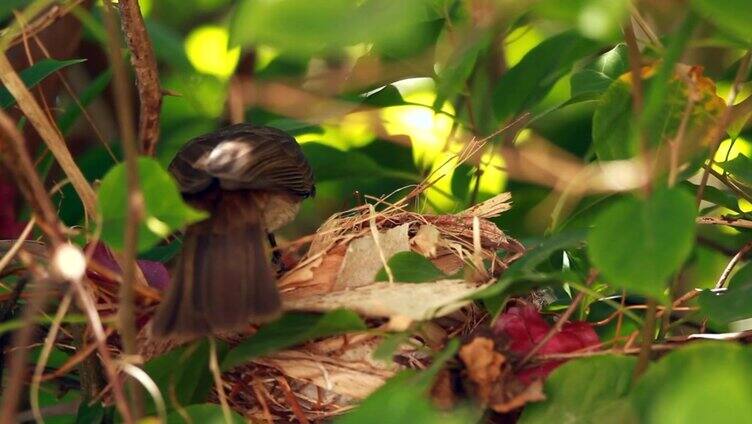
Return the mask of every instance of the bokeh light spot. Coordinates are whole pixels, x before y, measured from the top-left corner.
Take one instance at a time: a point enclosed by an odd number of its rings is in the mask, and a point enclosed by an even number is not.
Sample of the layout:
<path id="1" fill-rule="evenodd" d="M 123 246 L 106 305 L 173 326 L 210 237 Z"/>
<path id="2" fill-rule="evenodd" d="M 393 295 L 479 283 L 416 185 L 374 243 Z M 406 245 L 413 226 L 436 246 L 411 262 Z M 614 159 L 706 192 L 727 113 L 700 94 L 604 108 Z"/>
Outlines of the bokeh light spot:
<path id="1" fill-rule="evenodd" d="M 192 31 L 187 37 L 185 43 L 185 48 L 188 58 L 195 69 L 201 72 L 223 78 L 229 77 L 233 72 L 238 63 L 240 51 L 239 46 L 228 50 L 228 43 L 229 37 L 227 29 L 219 26 L 202 26 Z"/>

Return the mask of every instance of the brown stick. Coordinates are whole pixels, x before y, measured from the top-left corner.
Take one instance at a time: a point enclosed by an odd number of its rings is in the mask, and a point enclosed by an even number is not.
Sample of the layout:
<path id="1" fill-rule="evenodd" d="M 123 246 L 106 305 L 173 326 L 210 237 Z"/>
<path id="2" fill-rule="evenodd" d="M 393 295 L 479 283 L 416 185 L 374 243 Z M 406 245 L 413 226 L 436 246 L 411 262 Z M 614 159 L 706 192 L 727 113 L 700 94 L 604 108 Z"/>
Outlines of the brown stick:
<path id="1" fill-rule="evenodd" d="M 118 5 L 121 17 L 121 26 L 128 46 L 131 53 L 131 62 L 134 68 L 140 102 L 139 121 L 139 137 L 141 145 L 141 152 L 147 155 L 154 156 L 156 152 L 156 146 L 159 139 L 159 117 L 162 100 L 162 91 L 160 87 L 156 61 L 154 53 L 137 0 L 119 0 Z"/>
<path id="2" fill-rule="evenodd" d="M 89 216 L 96 216 L 96 196 L 93 190 L 74 161 L 60 133 L 46 115 L 15 71 L 4 53 L 0 53 L 0 79 L 16 100 L 21 109 L 40 134 L 80 197 L 86 212 Z"/>
<path id="3" fill-rule="evenodd" d="M 0 110 L 0 155 L 13 175 L 27 201 L 33 209 L 40 228 L 43 230 L 49 242 L 49 250 L 50 258 L 54 257 L 55 253 L 66 241 L 62 230 L 63 226 L 59 221 L 53 205 L 47 194 L 28 153 L 25 148 L 23 137 L 16 127 L 13 121 L 4 111 Z M 20 348 L 16 350 L 18 358 L 14 358 L 12 362 L 21 364 L 19 374 L 18 380 L 9 379 L 8 392 L 14 392 L 19 393 L 28 351 L 25 347 L 32 336 L 34 325 L 25 325 L 14 336 L 15 346 Z M 109 360 L 104 366 L 113 385 L 113 393 L 117 406 L 126 422 L 131 422 L 129 412 L 118 383 L 118 377 Z M 2 422 L 13 422 L 19 397 L 15 396 L 4 396 L 2 410 Z M 38 299 L 30 302 L 24 314 L 24 319 L 33 319 L 35 313 L 46 301 L 47 295 L 40 295 Z M 99 347 L 103 360 L 108 359 L 109 352 L 104 344 L 99 343 Z M 80 281 L 71 281 L 75 288 L 81 287 Z M 49 289 L 41 292 L 50 293 Z M 20 367 L 10 367 L 15 370 Z"/>
<path id="4" fill-rule="evenodd" d="M 119 294 L 118 327 L 123 343 L 123 353 L 132 359 L 137 353 L 134 302 L 134 286 L 136 270 L 135 264 L 139 222 L 143 214 L 143 198 L 139 186 L 138 163 L 138 153 L 133 126 L 132 105 L 125 68 L 123 61 L 116 18 L 109 0 L 104 3 L 103 14 L 107 30 L 108 54 L 113 71 L 116 106 L 125 160 L 126 180 L 126 187 L 128 195 L 128 213 L 126 217 L 124 233 L 124 246 L 122 254 L 123 282 L 120 286 Z M 139 382 L 129 378 L 128 383 L 134 417 L 137 421 L 143 414 L 143 398 Z"/>

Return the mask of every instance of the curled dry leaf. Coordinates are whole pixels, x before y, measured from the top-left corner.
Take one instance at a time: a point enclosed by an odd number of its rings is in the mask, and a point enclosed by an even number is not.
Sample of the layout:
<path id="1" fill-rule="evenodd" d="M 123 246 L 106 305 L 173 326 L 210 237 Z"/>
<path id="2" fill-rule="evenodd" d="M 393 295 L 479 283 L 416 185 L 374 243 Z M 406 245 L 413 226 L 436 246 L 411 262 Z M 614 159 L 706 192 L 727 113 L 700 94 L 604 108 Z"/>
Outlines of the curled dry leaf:
<path id="1" fill-rule="evenodd" d="M 516 378 L 511 372 L 511 366 L 504 355 L 496 350 L 496 345 L 492 339 L 480 336 L 474 338 L 460 349 L 459 356 L 466 368 L 468 377 L 474 388 L 474 393 L 478 400 L 496 412 L 505 413 L 521 407 L 530 402 L 545 400 L 542 381 L 538 380 L 525 384 Z"/>
<path id="2" fill-rule="evenodd" d="M 467 370 L 469 379 L 475 384 L 478 395 L 485 404 L 490 400 L 490 396 L 493 385 L 500 379 L 502 372 L 502 367 L 506 360 L 502 354 L 494 350 L 494 344 L 493 340 L 483 337 L 476 337 L 469 343 L 465 345 L 460 349 L 459 354 L 460 359 L 464 362 Z"/>
<path id="3" fill-rule="evenodd" d="M 428 258 L 432 258 L 436 256 L 437 250 L 440 246 L 441 236 L 439 230 L 433 225 L 427 224 L 420 226 L 416 234 L 411 241 L 413 246 L 413 250 Z"/>

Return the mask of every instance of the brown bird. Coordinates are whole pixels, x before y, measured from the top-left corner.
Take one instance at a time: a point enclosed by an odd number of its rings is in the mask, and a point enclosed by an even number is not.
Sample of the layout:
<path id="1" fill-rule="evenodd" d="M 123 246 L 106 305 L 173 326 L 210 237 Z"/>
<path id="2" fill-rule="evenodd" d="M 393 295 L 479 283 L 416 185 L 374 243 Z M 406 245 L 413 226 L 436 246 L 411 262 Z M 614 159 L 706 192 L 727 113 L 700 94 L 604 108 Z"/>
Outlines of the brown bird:
<path id="1" fill-rule="evenodd" d="M 281 310 L 281 301 L 265 244 L 267 237 L 273 243 L 272 232 L 291 221 L 297 214 L 302 200 L 315 194 L 313 172 L 299 145 L 293 137 L 275 128 L 245 124 L 236 124 L 190 140 L 176 155 L 169 167 L 188 203 L 209 213 L 210 218 L 186 228 L 181 254 L 170 286 L 153 320 L 152 329 L 153 336 L 196 336 L 241 329 L 250 322 L 264 322 L 276 318 Z"/>

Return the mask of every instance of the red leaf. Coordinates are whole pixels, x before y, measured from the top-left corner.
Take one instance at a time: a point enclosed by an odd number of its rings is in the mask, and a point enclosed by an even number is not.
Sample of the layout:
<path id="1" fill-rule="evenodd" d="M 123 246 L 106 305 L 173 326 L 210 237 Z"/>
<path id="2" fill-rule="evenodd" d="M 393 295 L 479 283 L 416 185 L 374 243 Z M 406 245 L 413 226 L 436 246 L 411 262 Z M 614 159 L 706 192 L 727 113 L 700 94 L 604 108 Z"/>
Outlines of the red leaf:
<path id="1" fill-rule="evenodd" d="M 166 289 L 170 281 L 170 276 L 165 266 L 160 262 L 145 260 L 137 260 L 137 263 L 149 285 L 155 288 L 162 290 Z M 108 248 L 102 243 L 97 243 L 92 257 L 96 262 L 117 273 L 121 274 L 121 269 Z M 89 270 L 87 273 L 90 278 L 101 280 L 107 280 L 105 277 L 93 271 Z"/>
<path id="2" fill-rule="evenodd" d="M 16 239 L 20 235 L 26 223 L 17 221 L 16 210 L 16 199 L 17 193 L 16 186 L 0 177 L 0 239 Z"/>
<path id="3" fill-rule="evenodd" d="M 511 307 L 495 321 L 493 328 L 494 335 L 505 335 L 508 340 L 508 349 L 512 352 L 524 357 L 544 338 L 551 328 L 534 306 L 530 305 Z M 590 323 L 582 321 L 565 323 L 559 332 L 554 335 L 536 352 L 535 356 L 584 350 L 590 347 L 597 346 L 600 342 Z M 544 378 L 554 369 L 566 361 L 550 361 L 521 371 L 516 375 L 524 382 L 529 383 L 538 378 Z"/>

